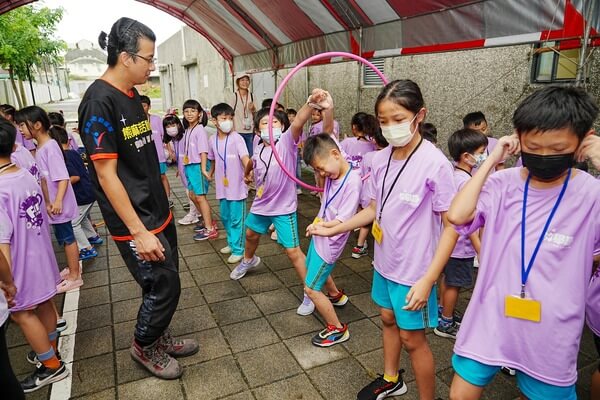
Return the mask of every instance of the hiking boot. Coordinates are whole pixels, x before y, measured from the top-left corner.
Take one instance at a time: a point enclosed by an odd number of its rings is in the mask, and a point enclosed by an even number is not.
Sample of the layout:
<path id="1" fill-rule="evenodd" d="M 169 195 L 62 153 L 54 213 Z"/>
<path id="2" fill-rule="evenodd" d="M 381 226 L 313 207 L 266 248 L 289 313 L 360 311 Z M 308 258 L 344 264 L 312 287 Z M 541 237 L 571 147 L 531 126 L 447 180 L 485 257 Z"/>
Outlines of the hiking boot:
<path id="1" fill-rule="evenodd" d="M 130 349 L 130 354 L 133 360 L 136 361 L 158 378 L 170 380 L 179 378 L 183 374 L 183 370 L 175 359 L 165 352 L 165 348 L 159 344 L 160 339 L 152 344 L 145 347 L 141 347 L 134 341 Z"/>
<path id="2" fill-rule="evenodd" d="M 379 375 L 376 379 L 362 389 L 357 396 L 357 400 L 381 400 L 393 396 L 398 396 L 406 393 L 408 389 L 403 380 L 402 375 L 405 371 L 401 369 L 399 372 L 399 377 L 398 382 L 395 383 L 386 381 L 383 377 L 383 375 Z"/>
<path id="3" fill-rule="evenodd" d="M 167 328 L 159 340 L 159 344 L 164 347 L 164 351 L 169 355 L 173 357 L 184 357 L 189 356 L 195 354 L 199 351 L 199 345 L 196 340 L 190 339 L 175 339 L 172 335 L 170 328 Z"/>
<path id="4" fill-rule="evenodd" d="M 65 364 L 61 360 L 59 368 L 54 369 L 48 368 L 38 361 L 35 371 L 29 376 L 20 382 L 24 393 L 31 393 L 43 387 L 66 378 L 69 374 L 69 372 L 66 368 Z"/>

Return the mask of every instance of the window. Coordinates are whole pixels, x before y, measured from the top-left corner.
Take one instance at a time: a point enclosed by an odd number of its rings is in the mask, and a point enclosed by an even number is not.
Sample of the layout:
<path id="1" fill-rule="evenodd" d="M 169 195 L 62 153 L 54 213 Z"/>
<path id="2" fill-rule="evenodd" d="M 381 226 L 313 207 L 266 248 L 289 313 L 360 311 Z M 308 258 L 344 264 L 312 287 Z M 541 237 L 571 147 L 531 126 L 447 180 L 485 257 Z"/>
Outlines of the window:
<path id="1" fill-rule="evenodd" d="M 558 42 L 546 42 L 536 46 L 537 51 L 533 58 L 532 71 L 532 81 L 536 83 L 569 82 L 576 79 L 580 53 L 580 48 L 553 51 L 558 46 Z"/>
<path id="2" fill-rule="evenodd" d="M 363 86 L 382 86 L 383 84 L 380 77 L 378 76 L 376 72 L 372 70 L 369 66 L 363 64 Z M 373 58 L 368 60 L 380 71 L 385 74 L 385 58 Z"/>

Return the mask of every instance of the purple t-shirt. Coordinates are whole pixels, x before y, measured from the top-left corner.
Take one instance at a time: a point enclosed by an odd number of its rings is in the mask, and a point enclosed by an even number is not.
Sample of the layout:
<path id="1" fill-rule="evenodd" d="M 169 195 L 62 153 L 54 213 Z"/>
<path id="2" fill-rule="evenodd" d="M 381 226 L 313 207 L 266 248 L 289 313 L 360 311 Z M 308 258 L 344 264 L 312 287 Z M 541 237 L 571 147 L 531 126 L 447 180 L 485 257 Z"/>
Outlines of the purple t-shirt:
<path id="1" fill-rule="evenodd" d="M 364 155 L 360 166 L 361 168 L 361 174 L 362 184 L 360 200 L 360 205 L 363 209 L 367 207 L 375 196 L 371 191 L 372 187 L 368 183 L 370 179 L 370 175 L 372 168 L 372 164 L 373 158 L 377 152 L 377 150 L 368 153 Z"/>
<path id="2" fill-rule="evenodd" d="M 60 280 L 57 263 L 51 242 L 46 207 L 40 187 L 34 178 L 24 168 L 19 171 L 0 175 L 0 243 L 10 245 L 10 255 L 12 263 L 12 272 L 14 283 L 18 290 L 15 299 L 16 305 L 9 310 L 13 312 L 29 309 L 53 297 L 56 293 L 56 285 Z"/>
<path id="3" fill-rule="evenodd" d="M 353 169 L 360 169 L 363 158 L 366 154 L 375 150 L 375 146 L 374 143 L 366 139 L 360 139 L 354 137 L 344 139 L 341 143 L 341 149 L 347 154 L 346 158 L 351 164 Z"/>
<path id="4" fill-rule="evenodd" d="M 187 188 L 187 179 L 185 175 L 184 165 L 185 147 L 185 143 L 183 139 L 178 141 L 173 140 L 176 155 L 177 163 L 177 167 L 180 179 L 184 187 Z"/>
<path id="5" fill-rule="evenodd" d="M 426 273 L 438 244 L 440 213 L 447 211 L 456 192 L 453 177 L 453 167 L 443 154 L 429 141 L 423 140 L 399 178 L 385 205 L 380 222 L 383 233 L 382 244 L 374 244 L 374 268 L 387 279 L 403 285 L 411 286 Z M 375 197 L 378 217 L 384 199 L 388 194 L 395 178 L 406 160 L 391 160 L 388 174 L 385 180 L 385 191 L 382 199 L 382 187 L 387 166 L 392 150 L 392 145 L 374 154 L 372 165 L 372 172 L 369 180 L 370 190 Z"/>
<path id="6" fill-rule="evenodd" d="M 79 145 L 75 136 L 74 132 L 70 131 L 69 133 L 68 131 L 68 142 L 70 149 L 76 151 L 77 153 L 79 149 Z"/>
<path id="7" fill-rule="evenodd" d="M 330 180 L 328 177 L 325 182 L 325 191 L 322 197 L 321 204 L 318 217 L 326 221 L 338 220 L 342 222 L 346 221 L 356 214 L 359 202 L 361 183 L 360 173 L 350 168 L 349 174 L 344 182 L 345 176 L 341 176 L 336 180 Z M 340 256 L 348 239 L 350 231 L 330 237 L 313 236 L 312 240 L 317 253 L 326 263 L 331 264 L 335 263 Z M 327 208 L 325 209 L 326 203 L 329 203 Z"/>
<path id="8" fill-rule="evenodd" d="M 485 232 L 483 236 L 479 272 L 474 290 L 459 331 L 454 351 L 461 356 L 468 357 L 485 364 L 508 366 L 549 384 L 568 387 L 577 381 L 577 357 L 584 320 L 587 289 L 592 270 L 593 256 L 600 246 L 600 186 L 594 178 L 581 170 L 572 178 L 543 240 L 526 284 L 526 295 L 541 302 L 541 322 L 537 323 L 520 319 L 505 317 L 505 296 L 519 295 L 521 288 L 521 218 L 525 181 L 520 169 L 510 168 L 489 176 L 479 197 L 473 222 L 456 228 L 462 234 L 470 234 L 485 225 Z M 528 264 L 544 226 L 562 188 L 558 186 L 544 190 L 528 187 L 525 259 Z"/>
<path id="9" fill-rule="evenodd" d="M 152 133 L 152 137 L 155 144 L 159 162 L 162 163 L 166 162 L 166 157 L 163 143 L 164 131 L 161 118 L 155 115 L 149 115 L 149 119 L 151 127 Z"/>
<path id="10" fill-rule="evenodd" d="M 488 136 L 488 145 L 486 149 L 486 153 L 487 155 L 491 154 L 498 143 L 499 140 L 497 138 L 491 137 Z"/>
<path id="11" fill-rule="evenodd" d="M 595 272 L 591 279 L 586 302 L 586 311 L 587 323 L 590 328 L 595 334 L 595 335 L 600 336 L 600 267 Z"/>
<path id="12" fill-rule="evenodd" d="M 323 121 L 313 124 L 310 128 L 308 133 L 308 137 L 322 133 L 323 133 Z M 339 131 L 340 133 L 339 125 L 338 121 L 334 120 L 333 123 L 333 132 L 332 132 L 336 139 L 339 139 Z"/>
<path id="13" fill-rule="evenodd" d="M 248 151 L 244 139 L 236 131 L 229 133 L 226 138 L 218 138 L 218 134 L 213 135 L 209 141 L 208 159 L 214 160 L 215 166 L 215 175 L 216 199 L 237 200 L 246 199 L 248 192 L 247 186 L 244 181 L 244 168 L 242 162 L 243 157 L 248 157 Z M 226 175 L 228 182 L 228 186 L 224 186 L 224 179 Z"/>
<path id="14" fill-rule="evenodd" d="M 266 216 L 275 216 L 284 215 L 296 212 L 297 208 L 297 201 L 296 184 L 283 171 L 272 153 L 271 147 L 263 142 L 254 147 L 254 153 L 252 159 L 254 170 L 254 178 L 257 190 L 257 194 L 254 200 L 250 211 L 254 214 Z M 293 133 L 289 130 L 282 134 L 280 138 L 275 145 L 279 156 L 288 171 L 295 175 L 297 164 L 297 147 L 298 143 L 294 141 Z M 262 185 L 263 191 L 261 198 L 257 196 Z"/>
<path id="15" fill-rule="evenodd" d="M 63 205 L 62 214 L 51 217 L 50 224 L 58 224 L 72 221 L 78 217 L 79 213 L 75 195 L 73 190 L 63 154 L 57 142 L 53 140 L 49 140 L 43 146 L 39 147 L 36 152 L 36 161 L 39 168 L 41 178 L 45 180 L 47 184 L 49 195 L 49 201 L 54 202 L 58 190 L 59 182 L 65 180 L 68 182 L 66 191 L 63 198 Z"/>
<path id="16" fill-rule="evenodd" d="M 28 171 L 31 175 L 35 177 L 37 182 L 40 183 L 40 175 L 38 167 L 35 160 L 30 151 L 23 146 L 17 143 L 15 151 L 11 155 L 11 162 L 15 164 L 19 167 Z"/>
<path id="17" fill-rule="evenodd" d="M 453 251 L 451 257 L 456 258 L 471 258 L 476 256 L 477 254 L 468 235 L 460 235 Z M 464 185 L 468 182 L 471 177 L 466 171 L 459 169 L 455 168 L 454 173 L 454 181 L 457 191 L 460 191 Z"/>
<path id="18" fill-rule="evenodd" d="M 201 164 L 201 153 L 208 153 L 208 136 L 206 131 L 202 125 L 198 124 L 193 128 L 189 127 L 186 131 L 182 140 L 184 146 L 183 157 L 187 156 L 189 161 L 188 164 Z"/>

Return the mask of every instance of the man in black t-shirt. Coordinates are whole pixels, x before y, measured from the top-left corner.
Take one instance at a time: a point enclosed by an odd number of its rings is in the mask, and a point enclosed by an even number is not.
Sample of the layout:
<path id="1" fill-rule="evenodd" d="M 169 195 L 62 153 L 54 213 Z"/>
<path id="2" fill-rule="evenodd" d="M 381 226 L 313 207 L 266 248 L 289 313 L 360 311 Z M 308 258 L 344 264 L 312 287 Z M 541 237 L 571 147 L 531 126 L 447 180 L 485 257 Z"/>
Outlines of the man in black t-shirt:
<path id="1" fill-rule="evenodd" d="M 149 28 L 137 21 L 123 17 L 114 24 L 108 37 L 104 33 L 100 35 L 100 46 L 107 49 L 109 66 L 103 76 L 92 84 L 86 92 L 79 108 L 79 130 L 90 161 L 89 170 L 95 189 L 96 197 L 106 224 L 130 272 L 142 288 L 143 298 L 138 314 L 133 343 L 130 351 L 131 357 L 159 378 L 174 379 L 181 376 L 183 370 L 173 357 L 190 355 L 198 352 L 198 344 L 193 340 L 174 340 L 168 328 L 178 303 L 180 292 L 176 230 L 161 180 L 158 160 L 150 126 L 134 85 L 144 83 L 155 66 L 154 52 L 155 36 Z"/>

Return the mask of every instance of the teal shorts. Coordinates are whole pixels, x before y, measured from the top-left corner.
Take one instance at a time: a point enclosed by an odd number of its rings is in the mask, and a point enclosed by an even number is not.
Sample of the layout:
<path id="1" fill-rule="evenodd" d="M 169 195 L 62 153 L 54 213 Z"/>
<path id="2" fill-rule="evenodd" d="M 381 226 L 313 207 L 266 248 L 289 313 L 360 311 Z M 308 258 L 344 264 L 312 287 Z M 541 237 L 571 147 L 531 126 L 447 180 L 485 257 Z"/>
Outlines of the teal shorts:
<path id="1" fill-rule="evenodd" d="M 246 220 L 246 227 L 251 230 L 260 234 L 264 234 L 268 233 L 270 224 L 273 224 L 278 237 L 277 242 L 287 249 L 298 247 L 300 247 L 296 212 L 290 214 L 275 216 L 266 216 L 249 213 L 249 214 Z"/>
<path id="2" fill-rule="evenodd" d="M 373 278 L 372 291 L 371 295 L 374 302 L 380 307 L 393 310 L 397 325 L 400 329 L 407 330 L 418 330 L 437 327 L 438 323 L 437 304 L 437 291 L 435 285 L 433 286 L 427 303 L 421 310 L 413 311 L 404 310 L 403 308 L 406 304 L 406 297 L 411 287 L 397 283 L 385 278 L 375 270 Z"/>
<path id="3" fill-rule="evenodd" d="M 306 258 L 307 274 L 305 280 L 305 286 L 313 290 L 320 291 L 324 285 L 327 279 L 335 266 L 335 264 L 328 264 L 317 253 L 312 240 L 311 241 Z"/>
<path id="4" fill-rule="evenodd" d="M 161 175 L 165 175 L 167 172 L 167 163 L 165 162 L 161 162 L 159 163 L 160 169 L 160 173 Z"/>
<path id="5" fill-rule="evenodd" d="M 207 195 L 209 188 L 209 182 L 206 178 L 201 172 L 201 164 L 189 164 L 184 166 L 185 175 L 187 179 L 188 184 L 187 188 L 191 191 L 197 196 Z M 207 168 L 210 168 L 210 161 L 207 161 Z"/>
<path id="6" fill-rule="evenodd" d="M 546 400 L 550 399 L 573 400 L 577 400 L 575 384 L 565 387 L 548 384 L 534 378 L 517 370 L 516 376 L 517 380 L 517 384 L 522 393 L 530 400 Z M 452 358 L 452 364 L 455 371 L 462 379 L 473 385 L 481 387 L 488 385 L 500 370 L 502 366 L 493 366 L 481 363 L 472 359 L 454 354 Z"/>

